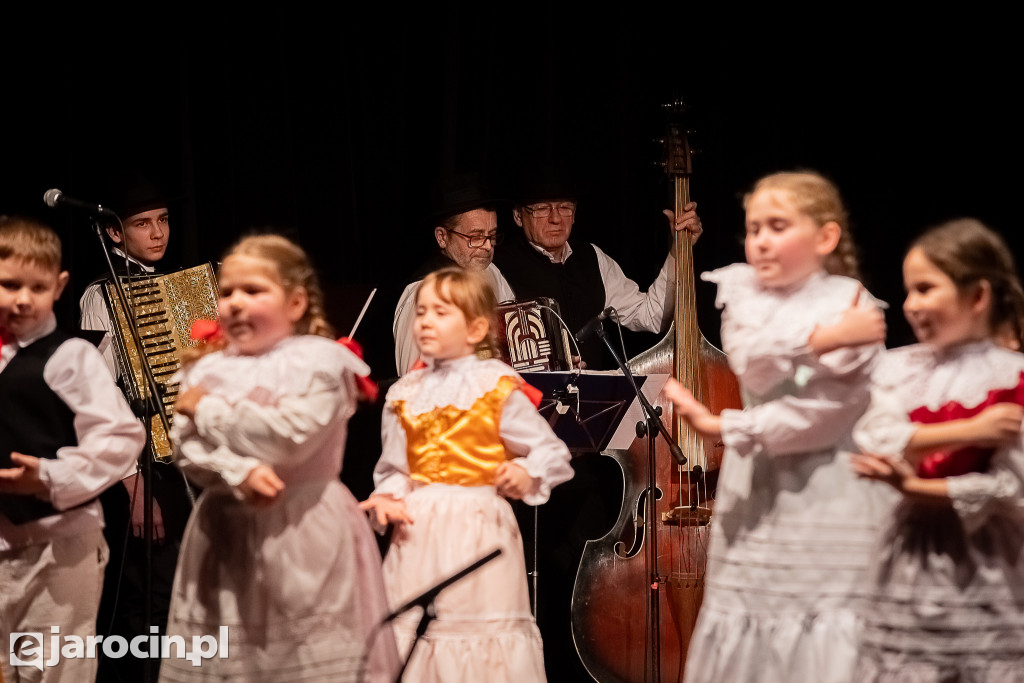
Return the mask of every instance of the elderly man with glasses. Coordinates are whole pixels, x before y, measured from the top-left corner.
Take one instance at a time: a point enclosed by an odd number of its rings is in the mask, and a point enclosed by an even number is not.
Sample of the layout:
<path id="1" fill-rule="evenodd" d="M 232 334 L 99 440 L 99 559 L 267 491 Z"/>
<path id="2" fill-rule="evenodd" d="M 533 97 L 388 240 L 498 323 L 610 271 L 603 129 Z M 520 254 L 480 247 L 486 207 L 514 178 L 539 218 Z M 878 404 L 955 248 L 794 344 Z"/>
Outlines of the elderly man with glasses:
<path id="1" fill-rule="evenodd" d="M 571 239 L 577 207 L 577 190 L 554 169 L 541 169 L 513 207 L 513 220 L 523 229 L 514 231 L 494 260 L 520 302 L 544 296 L 556 300 L 571 335 L 609 306 L 616 308 L 620 323 L 631 330 L 657 332 L 667 327 L 673 315 L 675 262 L 670 252 L 658 276 L 645 293 L 625 275 L 621 267 L 601 249 L 587 241 Z M 525 547 L 534 547 L 537 578 L 537 622 L 542 636 L 548 680 L 569 683 L 593 681 L 576 654 L 571 627 L 571 603 L 574 583 L 586 540 L 602 537 L 615 524 L 622 498 L 622 471 L 613 459 L 594 453 L 576 453 L 572 461 L 575 477 L 552 491 L 549 501 L 535 511 L 514 504 Z M 603 370 L 617 367 L 600 340 L 592 337 L 578 341 L 583 360 L 589 368 Z M 665 212 L 673 229 L 689 231 L 695 240 L 702 230 L 694 202 L 677 219 L 670 210 Z"/>
<path id="2" fill-rule="evenodd" d="M 558 177 L 550 176 L 538 181 L 531 189 L 525 190 L 513 210 L 514 222 L 523 229 L 505 245 L 495 262 L 520 301 L 549 296 L 558 302 L 562 316 L 573 333 L 608 307 L 614 307 L 623 326 L 634 331 L 659 332 L 667 328 L 673 313 L 673 288 L 675 265 L 670 253 L 657 277 L 646 292 L 641 292 L 637 283 L 627 277 L 617 263 L 596 245 L 570 239 L 577 208 L 576 193 L 570 184 Z M 579 340 L 583 360 L 590 369 L 612 369 L 616 367 L 600 341 L 595 339 Z M 677 219 L 670 210 L 665 212 L 673 228 L 690 232 L 695 240 L 702 230 L 695 203 L 691 202 Z"/>
<path id="3" fill-rule="evenodd" d="M 412 327 L 415 316 L 415 296 L 419 284 L 429 272 L 446 266 L 457 265 L 466 269 L 482 271 L 489 281 L 499 302 L 511 300 L 514 296 L 507 282 L 492 262 L 496 246 L 502 239 L 498 231 L 497 212 L 498 200 L 488 191 L 479 177 L 473 174 L 461 174 L 442 180 L 430 217 L 434 223 L 434 234 L 439 250 L 418 269 L 412 282 L 404 290 L 397 305 L 393 323 L 396 369 L 399 376 L 408 372 L 420 357 L 413 339 Z"/>

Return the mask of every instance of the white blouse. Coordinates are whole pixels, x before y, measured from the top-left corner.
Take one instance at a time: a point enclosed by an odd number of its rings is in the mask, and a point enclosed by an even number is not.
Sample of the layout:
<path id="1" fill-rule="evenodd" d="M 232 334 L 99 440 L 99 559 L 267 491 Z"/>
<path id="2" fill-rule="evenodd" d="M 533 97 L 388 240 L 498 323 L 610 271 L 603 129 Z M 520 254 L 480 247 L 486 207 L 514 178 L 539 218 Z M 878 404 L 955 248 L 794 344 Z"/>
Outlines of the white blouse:
<path id="1" fill-rule="evenodd" d="M 194 420 L 179 414 L 175 418 L 171 436 L 176 446 L 176 462 L 203 488 L 216 485 L 238 486 L 258 464 L 270 465 L 285 482 L 337 477 L 341 469 L 348 417 L 355 411 L 357 396 L 355 376 L 369 374 L 368 366 L 344 346 L 323 337 L 305 335 L 288 337 L 264 354 L 252 356 L 238 354 L 230 349 L 209 354 L 179 373 L 181 392 L 198 385 L 209 391 L 196 405 Z"/>
<path id="2" fill-rule="evenodd" d="M 1021 382 L 1024 371 L 1024 355 L 1001 348 L 989 341 L 964 344 L 948 350 L 922 344 L 911 345 L 888 351 L 874 372 L 871 407 L 858 424 L 855 437 L 859 446 L 866 451 L 901 456 L 916 428 L 908 417 L 916 408 L 936 409 L 950 402 L 956 402 L 968 409 L 980 405 L 993 390 L 1013 388 Z M 992 513 L 1014 509 L 1024 513 L 1024 434 L 1013 443 L 996 451 L 986 472 L 947 477 L 948 491 L 954 507 L 968 531 L 978 529 Z"/>
<path id="3" fill-rule="evenodd" d="M 454 360 L 435 361 L 432 367 L 413 371 L 394 384 L 388 392 L 382 418 L 382 454 L 374 471 L 375 493 L 404 498 L 414 487 L 409 472 L 405 432 L 393 407 L 395 401 L 404 400 L 410 413 L 418 415 L 433 409 L 450 405 L 460 409 L 469 409 L 477 399 L 494 389 L 501 377 L 516 376 L 515 371 L 497 359 L 481 360 L 472 355 Z M 538 505 L 546 502 L 553 487 L 572 478 L 573 471 L 570 465 L 570 452 L 522 391 L 513 391 L 504 403 L 500 419 L 499 435 L 505 447 L 539 484 L 522 499 L 529 505 Z"/>

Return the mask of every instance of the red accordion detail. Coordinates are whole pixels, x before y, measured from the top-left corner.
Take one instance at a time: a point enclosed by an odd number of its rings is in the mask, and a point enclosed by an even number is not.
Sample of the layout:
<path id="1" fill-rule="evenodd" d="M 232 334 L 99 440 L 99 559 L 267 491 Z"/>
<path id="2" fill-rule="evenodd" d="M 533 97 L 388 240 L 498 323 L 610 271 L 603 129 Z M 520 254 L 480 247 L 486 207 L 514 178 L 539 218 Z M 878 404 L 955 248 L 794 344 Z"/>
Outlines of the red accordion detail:
<path id="1" fill-rule="evenodd" d="M 996 449 L 971 446 L 951 451 L 938 451 L 924 457 L 917 468 L 918 475 L 924 478 L 940 478 L 987 470 L 991 458 Z M 973 417 L 992 405 L 1000 403 L 1013 403 L 1024 406 L 1024 371 L 1019 376 L 1015 387 L 990 391 L 984 400 L 974 407 L 967 408 L 958 402 L 951 401 L 934 410 L 920 406 L 908 415 L 913 422 L 921 424 L 932 424 Z"/>

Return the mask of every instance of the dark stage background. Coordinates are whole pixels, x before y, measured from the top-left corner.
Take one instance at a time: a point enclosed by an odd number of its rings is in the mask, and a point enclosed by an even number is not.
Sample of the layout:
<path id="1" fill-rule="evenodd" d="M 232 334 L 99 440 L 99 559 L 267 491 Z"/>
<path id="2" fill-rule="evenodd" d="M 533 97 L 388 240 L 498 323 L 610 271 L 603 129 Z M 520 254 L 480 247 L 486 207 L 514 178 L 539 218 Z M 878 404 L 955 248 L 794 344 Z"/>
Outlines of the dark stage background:
<path id="1" fill-rule="evenodd" d="M 1022 258 L 1016 220 L 1021 140 L 1016 106 L 1020 59 L 998 33 L 1000 17 L 956 17 L 941 25 L 894 26 L 875 17 L 813 16 L 775 27 L 746 16 L 741 25 L 651 9 L 582 14 L 548 8 L 533 15 L 496 6 L 470 11 L 452 4 L 411 12 L 392 5 L 367 7 L 343 21 L 279 8 L 264 16 L 215 13 L 130 25 L 131 19 L 86 33 L 91 17 L 75 30 L 27 30 L 8 45 L 2 68 L 4 97 L 0 211 L 36 214 L 57 228 L 66 244 L 73 289 L 59 311 L 63 323 L 74 324 L 78 294 L 103 267 L 98 242 L 84 217 L 44 207 L 42 193 L 53 186 L 76 198 L 104 204 L 99 181 L 120 164 L 139 164 L 178 192 L 168 260 L 183 265 L 217 259 L 234 240 L 250 230 L 271 227 L 288 232 L 309 250 L 323 276 L 332 323 L 347 334 L 370 290 L 379 289 L 357 336 L 379 378 L 394 375 L 390 327 L 395 301 L 407 277 L 434 244 L 422 217 L 422 199 L 442 171 L 482 171 L 506 189 L 531 167 L 551 161 L 570 163 L 584 187 L 574 233 L 598 243 L 643 287 L 656 275 L 667 249 L 666 188 L 659 167 L 664 102 L 683 98 L 697 155 L 691 187 L 706 230 L 694 253 L 698 272 L 742 259 L 740 194 L 762 173 L 808 166 L 832 176 L 847 199 L 869 289 L 891 304 L 890 346 L 912 341 L 901 314 L 900 260 L 908 239 L 927 225 L 964 214 L 979 217 L 1006 235 Z M 357 496 L 376 455 L 373 416 L 356 423 L 349 461 Z M 705 336 L 717 345 L 718 325 L 711 288 L 698 284 L 699 311 Z M 656 343 L 657 335 L 630 334 L 630 356 Z M 503 227 L 516 229 L 505 212 Z"/>

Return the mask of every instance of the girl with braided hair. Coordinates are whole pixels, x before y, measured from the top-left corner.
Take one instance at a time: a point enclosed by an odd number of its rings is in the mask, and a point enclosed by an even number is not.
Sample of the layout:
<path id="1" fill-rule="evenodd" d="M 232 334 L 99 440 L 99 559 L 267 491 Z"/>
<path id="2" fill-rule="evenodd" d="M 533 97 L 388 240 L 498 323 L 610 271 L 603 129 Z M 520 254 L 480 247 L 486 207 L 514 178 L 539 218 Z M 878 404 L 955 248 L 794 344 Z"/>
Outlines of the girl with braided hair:
<path id="1" fill-rule="evenodd" d="M 379 550 L 370 527 L 353 496 L 339 480 L 349 419 L 356 409 L 360 379 L 370 370 L 354 353 L 336 341 L 324 317 L 317 277 L 302 249 L 282 236 L 260 235 L 243 239 L 229 253 L 219 269 L 219 333 L 205 354 L 184 367 L 172 435 L 177 465 L 204 490 L 184 536 L 171 602 L 168 636 L 182 636 L 187 644 L 202 636 L 216 636 L 223 625 L 228 629 L 229 656 L 204 659 L 198 667 L 171 652 L 161 666 L 161 680 L 275 680 L 390 681 L 397 669 L 397 654 L 389 628 L 376 631 L 387 612 Z"/>
<path id="2" fill-rule="evenodd" d="M 746 197 L 745 262 L 702 275 L 718 285 L 717 305 L 722 308 L 722 344 L 742 388 L 744 408 L 714 415 L 673 379 L 664 389 L 677 411 L 700 435 L 724 442 L 726 451 L 718 483 L 704 599 L 686 659 L 686 682 L 756 681 L 782 683 L 797 681 L 851 683 L 861 625 L 858 607 L 865 590 L 873 545 L 892 494 L 856 477 L 848 464 L 854 448 L 851 429 L 870 401 L 870 370 L 884 347 L 885 327 L 880 305 L 856 278 L 856 261 L 841 197 L 832 183 L 813 171 L 766 175 Z"/>

